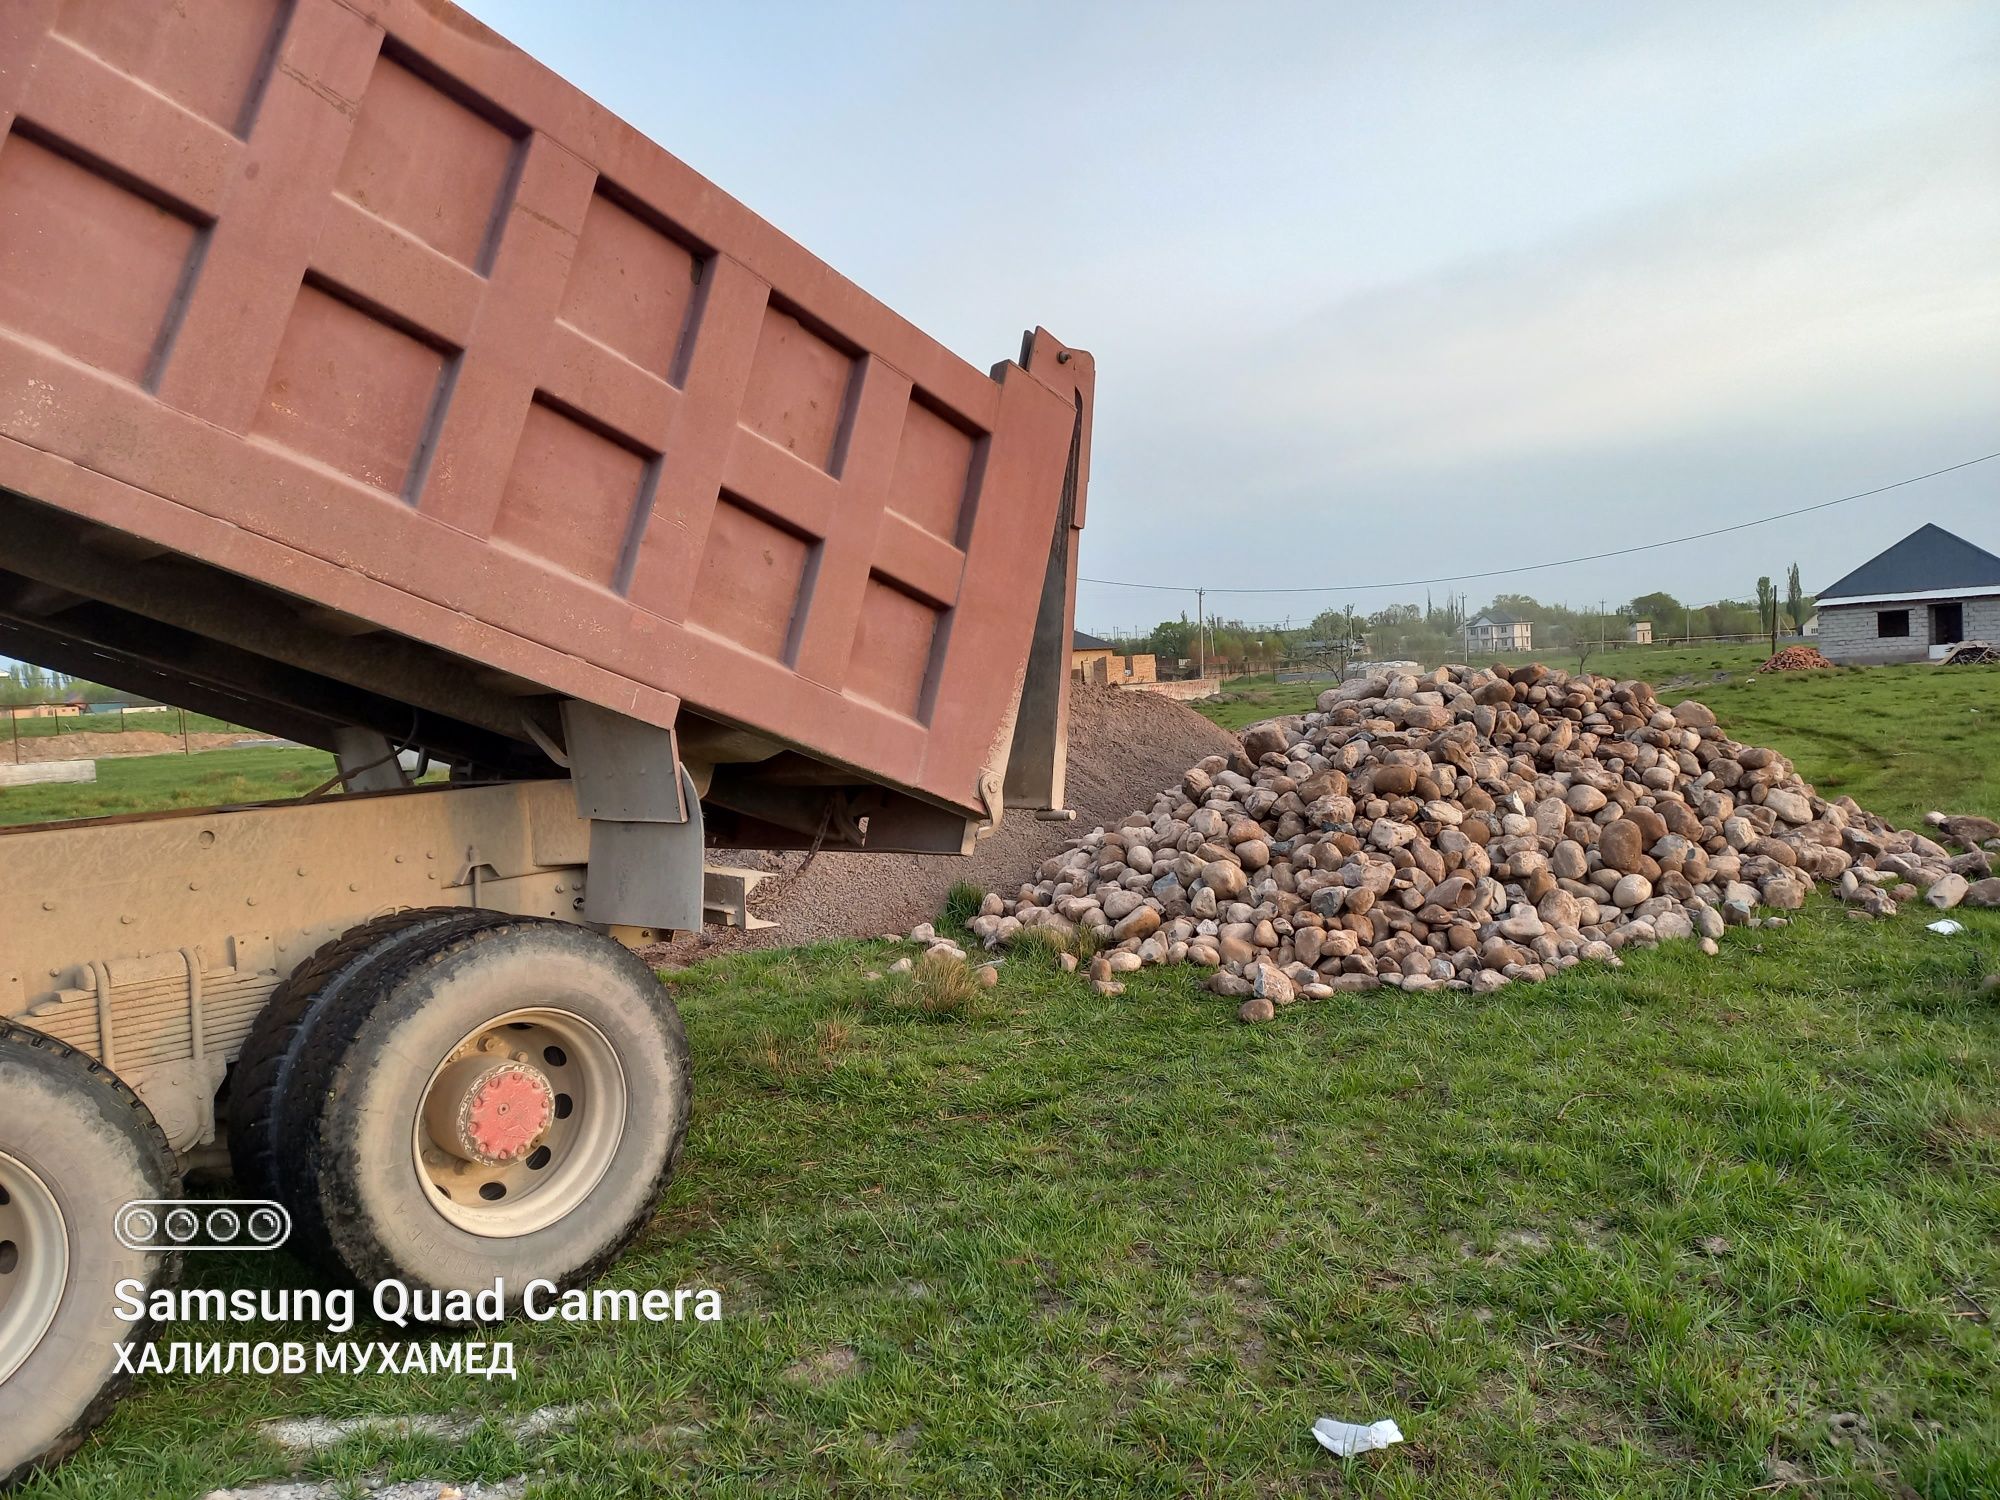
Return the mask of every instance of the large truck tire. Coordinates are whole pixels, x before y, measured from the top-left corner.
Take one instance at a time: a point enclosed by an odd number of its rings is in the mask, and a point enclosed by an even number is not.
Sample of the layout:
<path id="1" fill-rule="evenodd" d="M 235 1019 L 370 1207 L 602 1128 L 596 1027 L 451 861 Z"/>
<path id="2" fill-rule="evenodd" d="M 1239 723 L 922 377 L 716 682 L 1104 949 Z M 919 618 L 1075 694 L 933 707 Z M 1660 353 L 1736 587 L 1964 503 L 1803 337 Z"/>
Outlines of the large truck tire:
<path id="1" fill-rule="evenodd" d="M 353 927 L 314 952 L 276 988 L 258 1015 L 230 1074 L 227 1141 L 234 1179 L 245 1196 L 282 1199 L 274 1127 L 276 1104 L 285 1087 L 296 1045 L 311 1015 L 328 996 L 338 994 L 360 972 L 394 947 L 407 934 L 444 927 L 469 928 L 511 920 L 506 913 L 463 907 L 427 907 L 389 913 Z"/>
<path id="2" fill-rule="evenodd" d="M 119 1345 L 144 1346 L 157 1331 L 149 1319 L 128 1326 L 116 1317 L 116 1284 L 130 1278 L 148 1293 L 177 1283 L 181 1256 L 129 1249 L 113 1230 L 119 1210 L 130 1200 L 180 1197 L 177 1162 L 161 1129 L 141 1100 L 109 1070 L 76 1049 L 28 1028 L 0 1021 L 0 1490 L 69 1454 L 108 1415 L 133 1377 L 118 1372 Z"/>
<path id="3" fill-rule="evenodd" d="M 533 1278 L 573 1287 L 598 1278 L 648 1222 L 676 1164 L 691 1110 L 688 1049 L 679 1015 L 652 970 L 622 946 L 583 927 L 518 917 L 501 925 L 409 933 L 324 1001 L 301 1038 L 278 1109 L 277 1147 L 286 1159 L 294 1247 L 367 1286 L 393 1277 L 415 1288 L 481 1290 L 501 1279 L 509 1309 Z"/>

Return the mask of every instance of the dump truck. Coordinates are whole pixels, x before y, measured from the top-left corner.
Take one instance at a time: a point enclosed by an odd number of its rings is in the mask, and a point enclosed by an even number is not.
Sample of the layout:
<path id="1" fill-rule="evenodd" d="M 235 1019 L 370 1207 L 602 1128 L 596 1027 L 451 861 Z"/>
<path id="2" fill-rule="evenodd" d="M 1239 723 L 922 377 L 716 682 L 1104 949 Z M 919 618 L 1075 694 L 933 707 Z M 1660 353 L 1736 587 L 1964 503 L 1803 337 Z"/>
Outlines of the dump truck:
<path id="1" fill-rule="evenodd" d="M 753 871 L 708 861 L 709 849 L 963 854 L 1006 815 L 1061 817 L 1076 543 L 1085 515 L 1094 363 L 1040 329 L 982 374 L 565 81 L 443 0 L 11 1 L 0 9 L 0 652 L 332 753 L 335 775 L 302 800 L 12 828 L 0 833 L 0 1480 L 60 1458 L 108 1411 L 187 1255 L 285 1245 L 335 1277 L 437 1290 L 595 1279 L 648 1220 L 681 1150 L 692 1078 L 681 1020 L 641 948 L 707 923 L 748 924 Z M 186 1172 L 227 1161 L 235 1198 L 185 1195 Z"/>

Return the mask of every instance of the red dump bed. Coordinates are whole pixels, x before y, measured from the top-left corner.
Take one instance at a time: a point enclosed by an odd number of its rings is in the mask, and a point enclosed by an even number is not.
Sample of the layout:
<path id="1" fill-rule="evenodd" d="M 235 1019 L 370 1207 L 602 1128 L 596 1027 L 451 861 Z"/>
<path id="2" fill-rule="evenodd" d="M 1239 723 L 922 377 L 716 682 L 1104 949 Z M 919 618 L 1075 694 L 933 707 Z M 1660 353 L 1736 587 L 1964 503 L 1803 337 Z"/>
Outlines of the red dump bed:
<path id="1" fill-rule="evenodd" d="M 953 809 L 978 810 L 981 776 L 1002 768 L 1059 521 L 1080 525 L 1091 363 L 1042 335 L 990 377 L 969 366 L 590 99 L 452 6 L 430 0 L 4 0 L 0 34 L 0 488 L 150 546 L 273 587 L 332 618 L 425 644 L 520 684 L 668 726 L 687 708 Z M 353 679 L 366 687 L 371 653 L 354 653 Z"/>

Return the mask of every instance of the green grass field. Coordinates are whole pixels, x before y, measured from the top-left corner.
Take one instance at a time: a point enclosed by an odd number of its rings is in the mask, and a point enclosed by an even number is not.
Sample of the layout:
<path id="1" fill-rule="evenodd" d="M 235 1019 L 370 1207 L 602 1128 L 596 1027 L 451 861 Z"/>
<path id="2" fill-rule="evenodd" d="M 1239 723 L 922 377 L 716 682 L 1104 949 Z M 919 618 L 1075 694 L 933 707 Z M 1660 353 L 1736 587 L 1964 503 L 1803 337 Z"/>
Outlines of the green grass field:
<path id="1" fill-rule="evenodd" d="M 5 747 L 13 738 L 32 739 L 86 733 L 148 732 L 177 735 L 185 729 L 192 733 L 214 733 L 241 729 L 219 718 L 171 709 L 146 710 L 136 709 L 120 713 L 88 713 L 64 717 L 30 718 L 0 709 L 0 756 L 5 756 Z"/>
<path id="2" fill-rule="evenodd" d="M 55 784 L 0 788 L 0 826 L 123 815 L 173 808 L 218 806 L 297 797 L 326 781 L 334 772 L 333 756 L 321 751 L 285 748 L 243 748 L 155 756 L 111 757 L 98 761 L 95 784 Z"/>
<path id="3" fill-rule="evenodd" d="M 889 944 L 851 943 L 725 958 L 668 976 L 695 1048 L 697 1107 L 681 1175 L 614 1285 L 720 1288 L 725 1319 L 707 1327 L 508 1325 L 522 1379 L 152 1377 L 76 1460 L 27 1495 L 191 1497 L 293 1470 L 255 1425 L 278 1415 L 467 1412 L 493 1418 L 463 1442 L 388 1433 L 354 1438 L 304 1462 L 306 1477 L 488 1480 L 531 1474 L 530 1496 L 772 1495 L 1585 1497 L 1789 1495 L 1967 1500 L 2000 1491 L 2000 997 L 1982 980 L 2000 967 L 2000 913 L 1970 912 L 1955 938 L 1925 931 L 1926 908 L 1868 924 L 1817 898 L 1785 929 L 1732 930 L 1715 960 L 1683 944 L 1485 998 L 1388 992 L 1288 1009 L 1273 1025 L 1246 1029 L 1186 971 L 1146 971 L 1110 1001 L 1025 953 L 969 1005 L 933 1012 L 908 980 L 865 981 L 895 955 Z M 1899 669 L 1704 686 L 1726 725 L 1897 816 L 1935 804 L 1995 815 L 1997 676 Z M 1322 1415 L 1399 1421 L 1405 1445 L 1349 1462 L 1318 1450 L 1308 1428 Z M 290 1259 L 194 1258 L 196 1284 L 310 1281 Z M 563 1402 L 583 1408 L 570 1430 L 518 1439 L 505 1418 Z"/>

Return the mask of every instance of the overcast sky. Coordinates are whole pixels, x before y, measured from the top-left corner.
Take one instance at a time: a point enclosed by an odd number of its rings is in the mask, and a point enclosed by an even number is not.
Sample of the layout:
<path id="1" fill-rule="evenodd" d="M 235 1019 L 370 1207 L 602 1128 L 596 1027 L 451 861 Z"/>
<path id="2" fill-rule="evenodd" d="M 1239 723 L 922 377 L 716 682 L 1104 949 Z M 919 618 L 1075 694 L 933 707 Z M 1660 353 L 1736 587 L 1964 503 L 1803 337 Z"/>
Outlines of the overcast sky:
<path id="1" fill-rule="evenodd" d="M 1098 357 L 1099 390 L 1085 575 L 1213 588 L 1353 585 L 1525 564 L 1688 533 L 1869 488 L 2000 449 L 2000 5 L 1935 3 L 1577 4 L 656 4 L 641 0 L 469 0 L 473 11 L 982 369 L 1015 353 L 1020 329 L 1039 323 Z M 1479 605 L 1499 587 L 1578 604 L 1665 588 L 1691 602 L 1743 595 L 1796 559 L 1816 589 L 1928 519 L 2000 551 L 2000 460 L 1807 519 L 1612 561 L 1458 585 Z M 1422 589 L 1209 599 L 1224 616 L 1301 623 L 1329 604 L 1372 610 Z M 1078 621 L 1094 629 L 1143 625 L 1193 609 L 1192 597 L 1084 585 Z"/>

